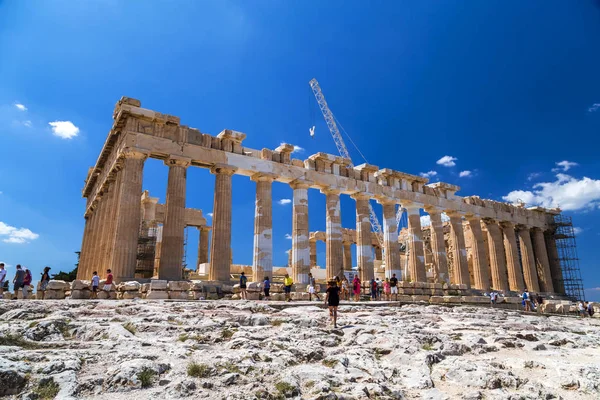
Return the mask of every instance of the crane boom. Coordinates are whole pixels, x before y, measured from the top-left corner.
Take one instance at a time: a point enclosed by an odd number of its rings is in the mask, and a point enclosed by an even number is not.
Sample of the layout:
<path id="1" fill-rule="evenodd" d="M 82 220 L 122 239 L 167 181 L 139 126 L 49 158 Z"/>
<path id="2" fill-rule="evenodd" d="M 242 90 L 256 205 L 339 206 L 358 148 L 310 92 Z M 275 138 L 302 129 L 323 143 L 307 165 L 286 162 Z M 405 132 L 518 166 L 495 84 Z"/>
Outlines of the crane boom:
<path id="1" fill-rule="evenodd" d="M 339 154 L 343 157 L 351 161 L 351 166 L 354 166 L 344 141 L 338 128 L 333 115 L 327 103 L 317 80 L 314 77 L 309 83 L 321 111 L 338 150 Z M 382 249 L 383 247 L 382 229 L 376 214 L 371 204 L 369 204 L 370 220 L 372 228 Z"/>

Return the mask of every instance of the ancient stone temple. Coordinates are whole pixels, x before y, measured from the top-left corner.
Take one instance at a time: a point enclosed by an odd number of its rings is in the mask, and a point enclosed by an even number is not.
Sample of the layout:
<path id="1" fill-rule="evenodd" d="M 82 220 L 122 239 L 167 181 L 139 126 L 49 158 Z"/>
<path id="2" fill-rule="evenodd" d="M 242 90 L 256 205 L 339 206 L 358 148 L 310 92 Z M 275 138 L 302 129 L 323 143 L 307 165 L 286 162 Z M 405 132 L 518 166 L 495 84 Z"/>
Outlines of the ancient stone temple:
<path id="1" fill-rule="evenodd" d="M 136 279 L 137 252 L 141 233 L 150 220 L 162 224 L 162 239 L 157 267 L 159 277 L 171 280 L 180 279 L 185 226 L 197 226 L 202 232 L 199 245 L 203 252 L 201 263 L 206 261 L 209 229 L 202 217 L 195 220 L 185 206 L 186 190 L 186 172 L 188 168 L 206 168 L 215 176 L 212 236 L 210 252 L 209 280 L 229 283 L 231 266 L 232 174 L 243 175 L 256 182 L 256 207 L 254 237 L 253 276 L 255 280 L 272 273 L 273 261 L 271 186 L 273 182 L 286 183 L 293 189 L 291 271 L 296 283 L 305 284 L 314 258 L 311 249 L 315 240 L 325 240 L 327 276 L 340 275 L 354 264 L 348 246 L 356 243 L 356 267 L 364 280 L 374 276 L 374 261 L 380 258 L 387 276 L 396 273 L 403 281 L 458 284 L 466 289 L 520 291 L 562 292 L 562 275 L 552 231 L 553 216 L 560 212 L 537 207 L 527 208 L 478 198 L 456 196 L 459 187 L 441 182 L 430 184 L 426 178 L 367 164 L 352 166 L 350 160 L 319 152 L 304 160 L 292 159 L 293 145 L 284 144 L 274 149 L 257 150 L 242 146 L 246 134 L 226 129 L 214 137 L 180 124 L 179 118 L 142 108 L 139 100 L 123 97 L 116 105 L 113 115 L 114 122 L 96 163 L 89 171 L 82 194 L 87 199 L 80 271 L 81 278 L 88 278 L 93 269 L 101 271 L 111 267 L 117 281 Z M 142 199 L 142 173 L 147 157 L 161 159 L 169 167 L 166 201 L 160 218 L 145 209 L 149 198 Z M 326 198 L 326 232 L 311 236 L 308 221 L 308 190 L 319 190 Z M 356 225 L 352 234 L 341 227 L 340 196 L 350 196 L 356 203 Z M 383 208 L 383 234 L 375 242 L 369 221 L 369 200 L 375 200 Z M 407 212 L 408 226 L 404 233 L 405 243 L 399 241 L 396 214 L 399 206 Z M 428 230 L 422 230 L 420 216 L 424 211 L 430 215 L 431 225 Z M 450 219 L 444 224 L 441 217 L 443 211 Z"/>

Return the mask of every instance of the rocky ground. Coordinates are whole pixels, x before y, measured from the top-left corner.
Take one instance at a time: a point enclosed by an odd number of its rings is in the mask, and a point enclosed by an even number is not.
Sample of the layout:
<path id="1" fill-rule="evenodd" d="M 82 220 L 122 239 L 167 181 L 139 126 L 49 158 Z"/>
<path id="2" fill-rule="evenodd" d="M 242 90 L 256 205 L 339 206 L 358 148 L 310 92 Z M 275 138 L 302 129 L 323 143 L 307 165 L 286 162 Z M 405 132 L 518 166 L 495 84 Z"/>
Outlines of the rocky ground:
<path id="1" fill-rule="evenodd" d="M 326 310 L 312 305 L 284 307 L 274 303 L 233 301 L 169 302 L 139 300 L 125 301 L 0 301 L 0 395 L 22 399 L 46 398 L 125 399 L 176 398 L 238 399 L 531 399 L 600 399 L 600 319 L 579 319 L 571 317 L 524 315 L 519 312 L 481 307 L 449 307 L 433 305 L 407 305 L 400 307 L 377 307 L 350 304 L 341 306 L 338 330 L 331 328 Z"/>

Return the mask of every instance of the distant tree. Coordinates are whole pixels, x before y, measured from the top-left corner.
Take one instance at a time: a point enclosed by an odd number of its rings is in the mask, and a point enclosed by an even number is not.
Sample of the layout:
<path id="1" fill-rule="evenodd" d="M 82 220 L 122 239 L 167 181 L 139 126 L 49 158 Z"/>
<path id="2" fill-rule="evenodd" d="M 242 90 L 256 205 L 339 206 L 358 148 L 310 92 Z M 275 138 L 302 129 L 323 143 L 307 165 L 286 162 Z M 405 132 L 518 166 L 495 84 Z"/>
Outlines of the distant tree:
<path id="1" fill-rule="evenodd" d="M 74 253 L 77 255 L 77 264 L 76 262 L 75 267 L 72 271 L 68 272 L 59 271 L 58 273 L 54 274 L 52 274 L 51 279 L 56 280 L 62 280 L 70 282 L 76 279 L 78 267 L 79 265 L 80 256 L 80 252 L 79 251 Z"/>

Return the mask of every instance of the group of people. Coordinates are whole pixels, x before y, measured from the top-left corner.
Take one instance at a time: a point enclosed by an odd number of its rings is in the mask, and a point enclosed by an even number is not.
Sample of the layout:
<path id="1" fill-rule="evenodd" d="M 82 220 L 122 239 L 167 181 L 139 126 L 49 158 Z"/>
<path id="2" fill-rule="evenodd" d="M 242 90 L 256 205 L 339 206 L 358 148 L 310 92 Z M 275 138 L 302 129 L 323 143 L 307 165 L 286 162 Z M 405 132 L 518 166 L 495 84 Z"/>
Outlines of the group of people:
<path id="1" fill-rule="evenodd" d="M 23 299 L 27 299 L 29 294 L 32 281 L 32 275 L 30 270 L 26 267 L 24 268 L 19 263 L 16 267 L 15 275 L 12 280 L 14 292 L 13 300 L 18 298 L 19 289 L 21 291 Z M 0 299 L 4 298 L 4 292 L 9 290 L 9 279 L 7 273 L 6 267 L 4 263 L 0 263 Z M 40 291 L 44 292 L 50 279 L 49 272 L 51 267 L 45 267 L 40 282 Z"/>
<path id="2" fill-rule="evenodd" d="M 593 317 L 595 311 L 594 310 L 592 302 L 589 302 L 579 301 L 577 306 L 578 308 L 578 312 L 581 317 Z"/>

